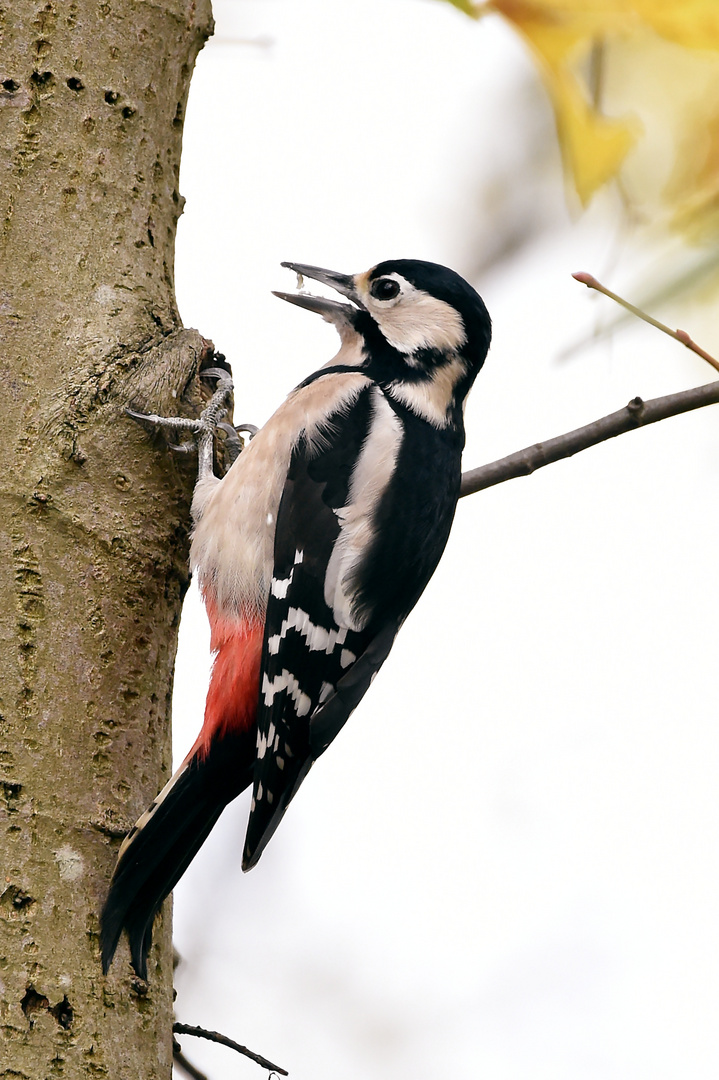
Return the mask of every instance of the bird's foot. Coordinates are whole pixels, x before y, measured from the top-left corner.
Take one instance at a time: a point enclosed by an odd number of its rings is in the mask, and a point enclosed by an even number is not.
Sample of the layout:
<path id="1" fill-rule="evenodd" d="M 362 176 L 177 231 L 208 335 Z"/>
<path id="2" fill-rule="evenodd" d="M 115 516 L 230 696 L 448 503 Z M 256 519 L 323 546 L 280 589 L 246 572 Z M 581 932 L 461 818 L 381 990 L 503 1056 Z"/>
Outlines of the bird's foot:
<path id="1" fill-rule="evenodd" d="M 230 463 L 234 462 L 245 445 L 239 432 L 246 432 L 252 437 L 256 432 L 254 425 L 246 424 L 234 426 L 221 418 L 228 412 L 229 401 L 233 388 L 232 377 L 223 367 L 206 368 L 200 373 L 202 378 L 213 378 L 218 380 L 215 392 L 197 419 L 182 417 L 167 417 L 139 412 L 128 407 L 124 412 L 138 422 L 160 427 L 176 433 L 187 432 L 195 436 L 192 441 L 173 442 L 168 439 L 169 447 L 178 452 L 186 453 L 198 451 L 198 480 L 213 474 L 214 437 L 219 427 L 225 434 L 225 444 Z"/>

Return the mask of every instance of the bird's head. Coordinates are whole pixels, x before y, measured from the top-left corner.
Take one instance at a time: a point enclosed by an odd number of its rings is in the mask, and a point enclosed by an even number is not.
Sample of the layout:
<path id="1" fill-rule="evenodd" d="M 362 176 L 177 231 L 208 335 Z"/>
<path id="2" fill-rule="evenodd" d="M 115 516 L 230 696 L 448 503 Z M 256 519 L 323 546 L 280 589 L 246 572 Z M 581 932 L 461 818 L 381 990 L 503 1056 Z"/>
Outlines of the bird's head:
<path id="1" fill-rule="evenodd" d="M 387 260 L 364 272 L 352 276 L 298 263 L 282 263 L 302 277 L 325 283 L 351 302 L 347 303 L 304 293 L 275 293 L 281 298 L 319 314 L 336 326 L 343 340 L 358 334 L 362 340 L 362 366 L 390 388 L 399 387 L 398 397 L 418 401 L 430 399 L 435 402 L 418 409 L 435 423 L 448 412 L 451 403 L 461 405 L 485 359 L 491 338 L 491 321 L 481 297 L 459 274 L 443 266 L 420 260 Z"/>

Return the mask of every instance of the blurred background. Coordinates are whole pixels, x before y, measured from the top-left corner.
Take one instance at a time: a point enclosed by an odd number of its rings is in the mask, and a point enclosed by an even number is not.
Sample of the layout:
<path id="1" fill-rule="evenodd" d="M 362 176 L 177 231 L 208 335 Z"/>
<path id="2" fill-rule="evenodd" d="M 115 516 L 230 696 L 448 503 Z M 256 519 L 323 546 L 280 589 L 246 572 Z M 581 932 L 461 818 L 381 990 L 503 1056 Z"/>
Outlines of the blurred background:
<path id="1" fill-rule="evenodd" d="M 233 803 L 175 891 L 178 1020 L 221 1031 L 284 1066 L 294 1080 L 670 1080 L 714 1080 L 719 1071 L 719 741 L 716 678 L 718 412 L 706 409 L 668 420 L 461 501 L 444 560 L 365 701 L 303 786 L 257 869 L 243 877 L 239 866 L 249 798 Z M 499 2 L 477 20 L 439 0 L 215 0 L 216 34 L 199 57 L 188 106 L 181 183 L 187 202 L 178 235 L 177 291 L 183 321 L 212 339 L 233 364 L 237 420 L 263 424 L 288 391 L 335 352 L 336 336 L 322 320 L 270 296 L 295 284 L 282 259 L 356 273 L 386 258 L 425 258 L 452 266 L 479 288 L 494 319 L 494 345 L 467 406 L 467 469 L 617 410 L 636 394 L 649 398 L 710 381 L 715 374 L 701 359 L 570 278 L 584 269 L 713 351 L 718 350 L 716 209 L 719 180 L 719 16 L 715 3 L 635 0 Z M 183 615 L 174 708 L 176 759 L 184 757 L 201 724 L 210 663 L 207 618 L 193 589 Z M 263 1076 L 260 1068 L 225 1049 L 184 1037 L 182 1050 L 212 1080 Z"/>

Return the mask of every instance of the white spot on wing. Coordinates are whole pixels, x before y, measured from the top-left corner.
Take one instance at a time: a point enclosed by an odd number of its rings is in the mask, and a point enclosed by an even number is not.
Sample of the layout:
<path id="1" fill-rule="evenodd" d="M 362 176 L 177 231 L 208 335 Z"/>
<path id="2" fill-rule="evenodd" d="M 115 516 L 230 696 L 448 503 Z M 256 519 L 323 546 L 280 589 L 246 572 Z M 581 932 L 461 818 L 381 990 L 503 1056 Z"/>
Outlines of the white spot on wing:
<path id="1" fill-rule="evenodd" d="M 292 571 L 287 579 L 277 579 L 273 578 L 271 584 L 271 591 L 272 595 L 279 599 L 286 599 L 289 587 L 292 581 L 293 571 Z"/>
<path id="2" fill-rule="evenodd" d="M 337 644 L 344 644 L 347 632 L 347 627 L 336 630 L 328 630 L 312 622 L 308 614 L 300 609 L 289 607 L 287 617 L 282 623 L 279 634 L 268 637 L 268 650 L 271 655 L 278 655 L 281 641 L 285 638 L 290 629 L 294 629 L 304 637 L 309 651 L 324 651 L 329 656 L 334 650 Z"/>
<path id="3" fill-rule="evenodd" d="M 288 591 L 293 579 L 295 566 L 303 562 L 303 551 L 297 550 L 296 549 L 293 568 L 287 578 L 281 579 L 273 578 L 271 584 L 271 590 L 272 595 L 279 599 L 286 599 Z"/>
<path id="4" fill-rule="evenodd" d="M 342 649 L 340 657 L 340 664 L 342 668 L 348 668 L 356 659 L 356 655 L 348 649 Z"/>
<path id="5" fill-rule="evenodd" d="M 335 689 L 333 685 L 328 682 L 323 681 L 320 692 L 319 697 L 319 702 L 323 703 L 333 694 Z"/>
<path id="6" fill-rule="evenodd" d="M 309 712 L 311 705 L 311 701 L 308 695 L 302 691 L 295 677 L 284 668 L 280 674 L 276 675 L 271 682 L 265 672 L 263 679 L 262 690 L 265 706 L 271 706 L 277 693 L 286 690 L 293 701 L 296 714 L 300 718 Z M 266 744 L 271 741 L 268 737 Z"/>

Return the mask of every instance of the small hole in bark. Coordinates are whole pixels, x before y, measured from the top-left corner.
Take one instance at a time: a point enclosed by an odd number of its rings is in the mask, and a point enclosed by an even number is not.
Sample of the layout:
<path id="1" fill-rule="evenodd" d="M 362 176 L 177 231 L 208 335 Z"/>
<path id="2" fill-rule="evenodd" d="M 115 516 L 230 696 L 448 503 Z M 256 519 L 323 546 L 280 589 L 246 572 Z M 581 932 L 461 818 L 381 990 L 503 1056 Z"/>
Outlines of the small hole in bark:
<path id="1" fill-rule="evenodd" d="M 13 78 L 9 78 L 2 81 L 2 86 L 5 91 L 9 93 L 14 93 L 19 89 L 19 85 Z"/>
<path id="2" fill-rule="evenodd" d="M 60 1002 L 49 1010 L 60 1026 L 66 1030 L 70 1029 L 74 1016 L 73 1010 L 66 995 Z"/>
<path id="3" fill-rule="evenodd" d="M 20 889 L 15 887 L 12 894 L 12 906 L 16 909 L 21 910 L 30 906 L 35 902 L 32 896 Z"/>
<path id="4" fill-rule="evenodd" d="M 31 983 L 27 988 L 26 992 L 21 1001 L 21 1006 L 23 1014 L 30 1019 L 32 1025 L 32 1014 L 49 1009 L 49 1001 L 45 996 L 38 994 L 33 985 Z"/>
<path id="5" fill-rule="evenodd" d="M 80 79 L 76 77 L 71 77 L 67 79 L 67 86 L 72 90 L 78 92 L 84 89 L 84 85 Z"/>
<path id="6" fill-rule="evenodd" d="M 0 904 L 18 911 L 29 909 L 35 902 L 34 898 L 23 890 L 18 885 L 10 884 L 0 896 Z"/>
<path id="7" fill-rule="evenodd" d="M 119 98 L 119 94 L 116 92 L 111 90 L 107 90 L 104 95 L 105 102 L 111 105 L 115 105 Z"/>
<path id="8" fill-rule="evenodd" d="M 38 88 L 44 88 L 51 84 L 55 80 L 51 71 L 40 72 L 35 71 L 30 75 L 30 80 L 33 85 Z"/>
<path id="9" fill-rule="evenodd" d="M 128 119 L 132 118 L 135 114 L 136 110 L 129 106 L 125 106 L 122 110 L 122 114 L 123 118 Z"/>
<path id="10" fill-rule="evenodd" d="M 10 805 L 17 801 L 22 791 L 22 785 L 18 783 L 14 783 L 9 781 L 0 781 L 0 792 L 9 809 L 14 808 Z"/>

